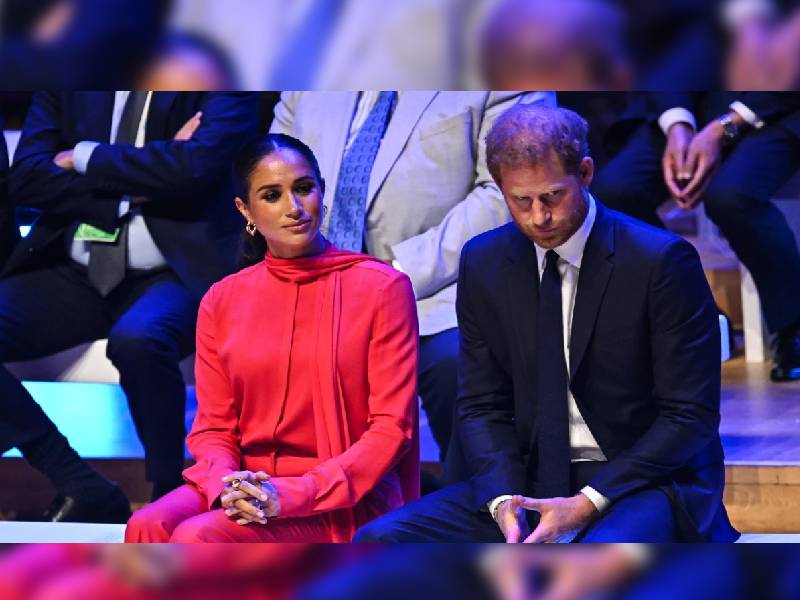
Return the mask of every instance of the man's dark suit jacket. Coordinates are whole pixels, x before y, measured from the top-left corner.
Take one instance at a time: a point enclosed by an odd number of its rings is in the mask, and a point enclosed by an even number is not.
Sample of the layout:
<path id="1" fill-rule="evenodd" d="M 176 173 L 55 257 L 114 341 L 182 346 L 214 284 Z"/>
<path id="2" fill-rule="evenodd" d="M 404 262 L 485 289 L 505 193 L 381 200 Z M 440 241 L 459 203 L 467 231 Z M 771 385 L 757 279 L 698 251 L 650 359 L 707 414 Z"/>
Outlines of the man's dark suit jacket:
<path id="1" fill-rule="evenodd" d="M 587 424 L 608 460 L 588 484 L 612 501 L 648 487 L 659 487 L 669 494 L 683 539 L 728 541 L 736 538 L 722 503 L 724 480 L 723 453 L 718 432 L 720 392 L 720 340 L 717 312 L 697 255 L 689 242 L 605 208 L 598 202 L 597 216 L 582 259 L 571 328 L 570 351 L 570 389 Z M 473 470 L 472 485 L 476 511 L 498 495 L 520 493 L 536 496 L 535 344 L 538 277 L 535 247 L 512 223 L 474 238 L 463 249 L 458 287 L 457 309 L 462 340 L 459 367 L 458 421 L 461 444 Z"/>
<path id="2" fill-rule="evenodd" d="M 2 122 L 0 119 L 0 269 L 2 269 L 14 245 L 18 239 L 19 235 L 15 225 L 15 217 L 13 208 L 8 195 L 8 157 L 5 139 L 2 135 Z"/>
<path id="3" fill-rule="evenodd" d="M 123 195 L 144 196 L 150 200 L 140 206 L 149 231 L 171 268 L 198 298 L 216 281 L 233 271 L 242 221 L 233 204 L 234 196 L 231 179 L 231 159 L 240 146 L 258 133 L 258 95 L 249 93 L 153 93 L 146 125 L 145 147 L 109 143 L 114 92 L 35 93 L 10 174 L 9 189 L 16 203 L 43 211 L 29 236 L 18 244 L 2 275 L 42 266 L 67 256 L 66 229 L 80 220 L 109 231 L 117 227 L 119 204 Z M 92 155 L 85 175 L 61 169 L 52 162 L 55 154 L 85 140 L 101 142 Z M 173 141 L 174 134 L 199 110 L 203 110 L 202 124 L 190 141 Z"/>

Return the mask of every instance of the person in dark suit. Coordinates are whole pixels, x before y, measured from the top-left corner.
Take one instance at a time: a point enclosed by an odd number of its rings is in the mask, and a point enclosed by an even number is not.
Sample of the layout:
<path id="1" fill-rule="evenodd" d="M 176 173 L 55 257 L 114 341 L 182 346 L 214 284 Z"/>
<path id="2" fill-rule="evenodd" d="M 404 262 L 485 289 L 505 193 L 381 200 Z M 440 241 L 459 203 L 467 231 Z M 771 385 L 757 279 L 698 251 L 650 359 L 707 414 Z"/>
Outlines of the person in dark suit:
<path id="1" fill-rule="evenodd" d="M 469 481 L 450 486 L 364 526 L 356 536 L 357 541 L 619 541 L 733 540 L 738 536 L 730 525 L 722 501 L 724 481 L 723 454 L 719 435 L 720 341 L 715 306 L 696 253 L 688 242 L 606 208 L 588 192 L 593 173 L 585 120 L 570 110 L 519 105 L 498 118 L 487 138 L 487 162 L 515 222 L 473 238 L 463 249 L 459 274 L 457 308 L 461 339 L 459 361 L 458 434 L 473 474 Z"/>
<path id="2" fill-rule="evenodd" d="M 720 229 L 739 259 L 751 272 L 759 293 L 767 326 L 776 338 L 774 364 L 770 377 L 775 381 L 800 380 L 800 254 L 796 240 L 784 217 L 771 201 L 773 196 L 797 171 L 800 164 L 800 95 L 792 93 L 760 92 L 729 93 L 713 92 L 699 94 L 651 93 L 637 99 L 624 120 L 637 125 L 619 152 L 598 175 L 592 188 L 609 206 L 659 226 L 656 207 L 671 196 L 683 208 L 691 208 L 703 201 L 708 216 Z M 707 124 L 698 130 L 698 123 Z"/>
<path id="3" fill-rule="evenodd" d="M 9 163 L 5 139 L 2 135 L 3 127 L 2 119 L 0 117 L 0 269 L 2 269 L 11 251 L 19 236 L 19 233 L 15 225 L 15 217 L 13 207 L 8 196 L 8 169 Z"/>
<path id="4" fill-rule="evenodd" d="M 199 300 L 212 283 L 234 270 L 240 223 L 234 205 L 229 163 L 234 153 L 257 132 L 258 95 L 239 93 L 80 92 L 74 93 L 36 93 L 28 113 L 10 176 L 10 193 L 19 205 L 40 209 L 41 215 L 30 234 L 19 242 L 0 277 L 0 362 L 33 359 L 91 340 L 108 337 L 107 355 L 118 371 L 145 454 L 145 471 L 156 498 L 182 484 L 185 396 L 185 386 L 177 363 L 193 351 L 196 313 Z M 83 462 L 21 384 L 4 368 L 0 368 L 0 448 L 18 447 L 26 459 L 51 480 L 59 493 L 45 517 L 52 520 L 98 520 L 125 522 L 130 514 L 122 492 Z"/>

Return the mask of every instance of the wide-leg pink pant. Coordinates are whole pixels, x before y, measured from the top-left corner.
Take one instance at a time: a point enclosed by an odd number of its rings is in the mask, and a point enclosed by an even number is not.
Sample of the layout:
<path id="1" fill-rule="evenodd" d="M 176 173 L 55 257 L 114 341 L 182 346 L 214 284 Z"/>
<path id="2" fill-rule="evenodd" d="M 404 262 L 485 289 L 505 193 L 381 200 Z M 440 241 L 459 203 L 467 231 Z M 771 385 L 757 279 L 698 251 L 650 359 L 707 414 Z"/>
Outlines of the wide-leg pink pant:
<path id="1" fill-rule="evenodd" d="M 178 488 L 151 504 L 135 512 L 127 524 L 125 542 L 166 542 L 189 543 L 214 542 L 332 542 L 329 524 L 325 516 L 279 519 L 269 519 L 266 525 L 257 524 L 239 525 L 221 509 L 208 511 L 205 498 L 192 486 L 187 484 Z"/>

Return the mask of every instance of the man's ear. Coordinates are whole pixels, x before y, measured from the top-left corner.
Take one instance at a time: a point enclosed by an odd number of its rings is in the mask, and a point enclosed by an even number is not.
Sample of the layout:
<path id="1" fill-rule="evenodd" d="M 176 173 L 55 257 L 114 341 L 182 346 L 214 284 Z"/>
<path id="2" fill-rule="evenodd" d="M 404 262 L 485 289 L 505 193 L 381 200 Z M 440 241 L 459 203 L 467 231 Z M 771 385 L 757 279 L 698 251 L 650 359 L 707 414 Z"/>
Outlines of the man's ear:
<path id="1" fill-rule="evenodd" d="M 592 157 L 586 156 L 581 161 L 578 172 L 581 183 L 584 187 L 589 188 L 593 178 L 594 172 L 594 163 Z"/>

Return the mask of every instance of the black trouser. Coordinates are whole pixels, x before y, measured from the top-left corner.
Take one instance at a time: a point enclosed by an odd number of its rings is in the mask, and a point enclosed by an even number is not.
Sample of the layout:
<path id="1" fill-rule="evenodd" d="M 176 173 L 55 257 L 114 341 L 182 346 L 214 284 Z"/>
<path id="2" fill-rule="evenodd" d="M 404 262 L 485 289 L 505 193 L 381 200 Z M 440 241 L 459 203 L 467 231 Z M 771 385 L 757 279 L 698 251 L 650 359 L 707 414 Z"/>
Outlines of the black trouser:
<path id="1" fill-rule="evenodd" d="M 453 415 L 457 390 L 457 365 L 459 341 L 458 329 L 452 328 L 435 334 L 420 337 L 420 344 L 418 374 L 418 382 L 419 394 L 433 435 L 440 450 L 440 460 L 444 460 L 452 433 Z"/>
<path id="2" fill-rule="evenodd" d="M 783 215 L 770 201 L 775 192 L 800 168 L 800 139 L 780 126 L 772 125 L 759 130 L 752 130 L 723 157 L 723 162 L 702 198 L 707 215 L 720 229 L 739 259 L 751 272 L 758 290 L 768 328 L 774 333 L 800 321 L 800 255 L 796 241 Z M 608 206 L 650 223 L 660 225 L 654 209 L 670 196 L 663 180 L 661 160 L 666 138 L 655 124 L 646 124 L 637 130 L 619 153 L 598 174 L 592 186 L 593 193 Z"/>
<path id="3" fill-rule="evenodd" d="M 5 362 L 28 360 L 48 355 L 82 343 L 108 337 L 107 356 L 118 370 L 136 428 L 145 450 L 146 478 L 152 481 L 176 481 L 180 476 L 184 459 L 185 384 L 177 364 L 193 351 L 197 301 L 170 269 L 130 273 L 125 281 L 105 299 L 89 284 L 85 268 L 70 262 L 0 279 L 0 450 L 26 444 L 45 434 L 55 426 L 21 384 L 1 364 Z M 86 434 L 90 436 L 97 424 L 86 422 Z"/>
<path id="4" fill-rule="evenodd" d="M 420 542 L 501 542 L 505 541 L 499 528 L 485 508 L 475 506 L 471 483 L 465 481 L 451 485 L 381 517 L 360 528 L 353 541 L 358 542 L 393 543 Z M 575 539 L 580 542 L 678 542 L 677 527 L 669 498 L 659 489 L 649 488 L 618 500 Z M 582 462 L 572 464 L 571 493 L 576 494 L 585 486 L 601 464 Z M 538 523 L 538 514 L 532 511 L 527 513 L 531 531 Z"/>

